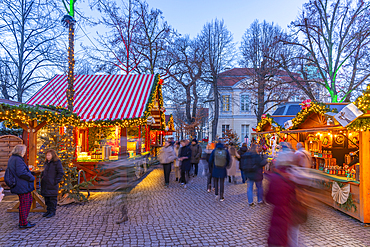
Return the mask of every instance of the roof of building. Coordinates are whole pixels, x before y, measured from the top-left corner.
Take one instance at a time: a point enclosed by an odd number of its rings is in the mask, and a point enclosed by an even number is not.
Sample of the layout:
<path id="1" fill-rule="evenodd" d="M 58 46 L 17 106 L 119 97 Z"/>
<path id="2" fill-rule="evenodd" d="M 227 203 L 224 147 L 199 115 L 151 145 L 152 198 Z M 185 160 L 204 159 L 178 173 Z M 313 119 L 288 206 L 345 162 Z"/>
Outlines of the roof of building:
<path id="1" fill-rule="evenodd" d="M 9 100 L 5 99 L 0 99 L 0 104 L 14 105 L 16 106 L 22 104 L 23 104 L 23 103 L 16 101 Z"/>
<path id="2" fill-rule="evenodd" d="M 284 126 L 284 123 L 289 120 L 292 120 L 302 109 L 300 103 L 296 102 L 288 102 L 279 106 L 274 112 L 271 117 L 273 118 L 275 122 L 279 124 L 280 126 Z M 335 108 L 339 112 L 346 106 L 350 103 L 326 103 L 327 106 L 332 110 Z"/>
<path id="3" fill-rule="evenodd" d="M 249 77 L 255 73 L 255 72 L 253 68 L 235 68 L 228 70 L 219 74 L 218 86 L 222 86 L 231 87 L 233 86 L 242 80 Z M 274 77 L 277 77 L 284 81 L 291 81 L 291 79 L 287 72 L 283 70 L 278 70 Z M 291 73 L 296 77 L 299 77 L 299 74 L 295 73 Z"/>
<path id="4" fill-rule="evenodd" d="M 78 114 L 82 120 L 87 121 L 125 119 L 130 119 L 143 117 L 146 107 L 149 102 L 150 96 L 154 91 L 153 87 L 157 85 L 159 75 L 77 75 L 75 78 L 74 88 L 75 92 L 74 101 L 74 112 Z M 33 96 L 26 102 L 29 104 L 50 105 L 67 107 L 67 100 L 66 96 L 67 84 L 67 75 L 57 75 L 45 85 Z"/>

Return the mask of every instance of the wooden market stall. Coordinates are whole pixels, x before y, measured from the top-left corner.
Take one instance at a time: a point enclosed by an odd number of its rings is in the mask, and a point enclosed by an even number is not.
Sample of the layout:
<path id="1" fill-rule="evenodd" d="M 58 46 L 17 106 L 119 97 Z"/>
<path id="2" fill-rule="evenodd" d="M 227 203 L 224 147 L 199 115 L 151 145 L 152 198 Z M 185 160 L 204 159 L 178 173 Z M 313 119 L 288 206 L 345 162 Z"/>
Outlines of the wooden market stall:
<path id="1" fill-rule="evenodd" d="M 8 100 L 0 99 L 0 121 L 4 122 L 11 127 L 23 128 L 22 140 L 18 137 L 9 135 L 0 137 L 1 169 L 5 170 L 7 166 L 7 162 L 13 147 L 18 144 L 25 144 L 27 147 L 27 152 L 24 158 L 25 162 L 29 166 L 30 170 L 36 173 L 37 176 L 40 172 L 37 162 L 37 136 L 40 129 L 49 124 L 64 125 L 77 125 L 80 121 L 76 114 L 74 114 L 65 109 L 37 105 L 37 106 L 30 105 Z M 36 191 L 32 192 L 33 201 L 31 207 L 31 212 L 46 212 L 46 207 L 43 200 Z M 12 208 L 7 210 L 9 212 L 18 212 L 18 203 Z M 40 204 L 43 208 L 37 208 L 36 202 Z M 1 174 L 0 179 L 1 181 L 3 178 L 3 174 Z M 35 187 L 36 189 L 36 179 L 35 181 Z"/>
<path id="2" fill-rule="evenodd" d="M 297 142 L 303 143 L 307 151 L 311 154 L 312 160 L 312 165 L 310 173 L 315 174 L 314 187 L 319 188 L 320 193 L 314 193 L 315 197 L 325 203 L 365 223 L 370 223 L 370 184 L 369 180 L 370 168 L 368 164 L 370 151 L 370 134 L 361 123 L 370 119 L 370 114 L 364 114 L 351 123 L 344 127 L 340 125 L 334 116 L 349 104 L 322 104 L 312 103 L 300 110 L 294 118 L 288 119 L 282 115 L 268 116 L 259 123 L 256 130 L 256 134 L 272 149 L 270 138 L 274 135 L 277 139 L 277 143 L 283 141 L 290 142 L 295 149 Z M 278 118 L 284 118 L 284 124 Z M 275 124 L 275 127 L 269 128 Z"/>
<path id="3" fill-rule="evenodd" d="M 145 74 L 135 75 L 77 75 L 74 86 L 75 90 L 74 107 L 74 112 L 81 117 L 81 125 L 75 129 L 75 137 L 77 149 L 77 159 L 75 164 L 92 176 L 97 174 L 97 167 L 99 163 L 116 160 L 120 157 L 125 158 L 132 158 L 150 152 L 155 155 L 157 149 L 162 146 L 166 126 L 162 93 L 162 80 L 159 75 Z M 34 95 L 27 103 L 33 105 L 37 104 L 67 107 L 67 102 L 65 91 L 67 84 L 67 75 L 57 75 Z"/>

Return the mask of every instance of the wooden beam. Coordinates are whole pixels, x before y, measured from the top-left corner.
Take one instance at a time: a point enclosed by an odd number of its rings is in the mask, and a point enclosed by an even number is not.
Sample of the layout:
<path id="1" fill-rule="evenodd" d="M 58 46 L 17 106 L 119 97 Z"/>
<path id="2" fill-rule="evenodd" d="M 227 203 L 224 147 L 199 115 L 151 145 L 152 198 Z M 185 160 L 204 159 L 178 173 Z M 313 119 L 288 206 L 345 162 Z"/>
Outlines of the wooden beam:
<path id="1" fill-rule="evenodd" d="M 14 122 L 18 124 L 22 129 L 27 131 L 29 128 L 29 126 L 28 126 L 20 121 L 21 120 L 11 120 Z"/>
<path id="2" fill-rule="evenodd" d="M 368 164 L 370 157 L 370 131 L 360 131 L 360 149 L 359 153 L 360 169 L 360 209 L 358 209 L 360 212 L 360 220 L 364 223 L 370 223 L 370 182 L 369 178 L 370 174 L 370 167 Z"/>
<path id="3" fill-rule="evenodd" d="M 37 122 L 38 121 L 34 120 L 30 122 L 29 127 L 30 125 L 29 134 L 29 165 L 36 166 L 37 148 L 37 132 L 35 129 Z"/>
<path id="4" fill-rule="evenodd" d="M 40 129 L 47 125 L 47 122 L 45 121 L 39 124 L 39 125 L 35 127 L 35 132 L 39 131 Z"/>

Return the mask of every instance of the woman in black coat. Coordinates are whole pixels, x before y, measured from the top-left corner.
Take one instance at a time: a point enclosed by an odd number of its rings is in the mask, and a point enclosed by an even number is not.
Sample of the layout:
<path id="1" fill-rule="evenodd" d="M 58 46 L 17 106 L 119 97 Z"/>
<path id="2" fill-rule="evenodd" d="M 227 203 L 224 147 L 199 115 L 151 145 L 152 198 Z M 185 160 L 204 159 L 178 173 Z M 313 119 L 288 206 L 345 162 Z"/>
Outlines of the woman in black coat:
<path id="1" fill-rule="evenodd" d="M 64 175 L 63 167 L 61 162 L 59 158 L 54 150 L 51 149 L 46 151 L 46 159 L 44 167 L 44 171 L 42 172 L 41 179 L 41 194 L 45 199 L 45 203 L 47 206 L 47 212 L 42 216 L 49 218 L 55 216 L 57 203 L 57 198 L 59 189 L 59 185 Z"/>
<path id="2" fill-rule="evenodd" d="M 36 225 L 27 221 L 32 202 L 32 196 L 31 192 L 34 191 L 34 182 L 35 178 L 32 174 L 28 167 L 25 163 L 23 157 L 26 152 L 26 145 L 16 145 L 13 150 L 11 156 L 8 161 L 8 165 L 6 171 L 4 179 L 13 194 L 17 194 L 19 198 L 19 228 L 30 228 Z"/>

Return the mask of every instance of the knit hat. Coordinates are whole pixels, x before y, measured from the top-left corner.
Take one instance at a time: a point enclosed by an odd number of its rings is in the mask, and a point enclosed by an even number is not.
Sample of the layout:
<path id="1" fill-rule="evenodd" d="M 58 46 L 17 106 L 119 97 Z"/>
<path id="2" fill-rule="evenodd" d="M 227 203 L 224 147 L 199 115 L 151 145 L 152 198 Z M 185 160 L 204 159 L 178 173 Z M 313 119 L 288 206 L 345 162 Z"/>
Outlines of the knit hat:
<path id="1" fill-rule="evenodd" d="M 197 139 L 195 138 L 191 141 L 194 142 L 198 143 Z"/>

